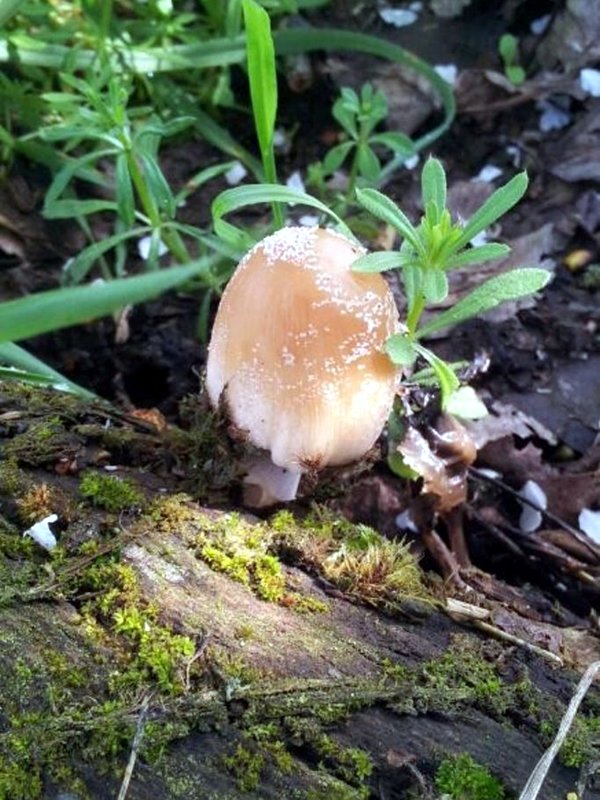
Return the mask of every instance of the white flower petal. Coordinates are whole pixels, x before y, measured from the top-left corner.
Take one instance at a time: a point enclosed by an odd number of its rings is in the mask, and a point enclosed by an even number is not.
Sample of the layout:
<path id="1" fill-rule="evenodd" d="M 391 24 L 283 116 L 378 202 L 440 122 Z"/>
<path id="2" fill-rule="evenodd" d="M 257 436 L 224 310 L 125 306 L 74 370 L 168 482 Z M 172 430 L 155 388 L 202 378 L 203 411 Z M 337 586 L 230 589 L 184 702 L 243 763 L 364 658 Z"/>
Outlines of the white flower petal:
<path id="1" fill-rule="evenodd" d="M 418 17 L 416 11 L 408 9 L 382 8 L 379 12 L 380 17 L 385 23 L 399 28 L 408 26 L 414 24 Z"/>
<path id="2" fill-rule="evenodd" d="M 503 171 L 498 167 L 492 164 L 488 164 L 481 168 L 480 172 L 478 174 L 474 179 L 487 183 L 491 183 L 497 178 L 501 176 Z"/>
<path id="3" fill-rule="evenodd" d="M 434 69 L 438 75 L 443 78 L 446 82 L 452 86 L 455 85 L 458 72 L 457 66 L 454 64 L 447 64 L 443 65 L 438 65 L 434 66 Z"/>
<path id="4" fill-rule="evenodd" d="M 600 69 L 585 68 L 580 71 L 580 83 L 582 90 L 594 97 L 600 97 Z"/>
<path id="5" fill-rule="evenodd" d="M 223 175 L 228 185 L 234 186 L 239 184 L 247 174 L 247 170 L 241 162 L 236 161 L 234 165 Z"/>
<path id="6" fill-rule="evenodd" d="M 591 538 L 596 544 L 600 545 L 600 510 L 594 511 L 584 508 L 579 515 L 578 522 L 580 530 Z"/>
<path id="7" fill-rule="evenodd" d="M 24 532 L 23 536 L 29 536 L 39 545 L 48 551 L 53 550 L 57 544 L 57 540 L 54 534 L 49 527 L 50 523 L 57 521 L 58 517 L 56 514 L 51 514 L 35 524 Z"/>
<path id="8" fill-rule="evenodd" d="M 519 526 L 523 532 L 531 533 L 537 530 L 541 525 L 543 518 L 542 513 L 528 504 L 522 503 L 522 510 L 519 522 Z M 523 486 L 518 494 L 523 498 L 535 504 L 539 509 L 544 510 L 547 508 L 547 498 L 545 493 L 541 486 L 534 481 L 528 480 Z"/>

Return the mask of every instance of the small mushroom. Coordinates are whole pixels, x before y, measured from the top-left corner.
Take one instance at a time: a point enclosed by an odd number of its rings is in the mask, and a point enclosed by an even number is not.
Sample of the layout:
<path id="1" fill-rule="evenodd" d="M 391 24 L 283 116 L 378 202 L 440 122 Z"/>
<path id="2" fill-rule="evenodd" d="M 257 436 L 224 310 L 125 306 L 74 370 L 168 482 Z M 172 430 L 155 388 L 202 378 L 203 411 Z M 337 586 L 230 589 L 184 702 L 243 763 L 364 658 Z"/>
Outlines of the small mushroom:
<path id="1" fill-rule="evenodd" d="M 207 390 L 213 407 L 223 403 L 233 424 L 245 433 L 251 444 L 270 453 L 271 462 L 252 462 L 246 482 L 261 490 L 254 506 L 293 499 L 302 473 L 358 460 L 374 445 L 390 413 L 398 383 L 398 371 L 383 351 L 385 340 L 399 329 L 398 314 L 391 291 L 380 275 L 351 272 L 352 263 L 363 253 L 361 248 L 332 230 L 315 227 L 286 227 L 258 243 L 241 261 L 223 295 L 214 324 L 207 363 Z"/>

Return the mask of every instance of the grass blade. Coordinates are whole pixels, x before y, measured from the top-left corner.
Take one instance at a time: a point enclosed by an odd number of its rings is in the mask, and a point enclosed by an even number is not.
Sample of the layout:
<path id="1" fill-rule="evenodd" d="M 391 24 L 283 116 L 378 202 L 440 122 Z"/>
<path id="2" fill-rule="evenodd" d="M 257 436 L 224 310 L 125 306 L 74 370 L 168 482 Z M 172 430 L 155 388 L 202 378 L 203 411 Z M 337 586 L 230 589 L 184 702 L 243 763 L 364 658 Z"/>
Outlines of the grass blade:
<path id="1" fill-rule="evenodd" d="M 246 30 L 248 73 L 253 114 L 266 182 L 273 184 L 277 183 L 277 177 L 273 144 L 273 139 L 277 107 L 277 81 L 274 48 L 269 14 L 253 0 L 242 0 L 242 5 Z M 274 223 L 280 228 L 284 223 L 283 212 L 279 205 L 273 204 Z"/>
<path id="2" fill-rule="evenodd" d="M 119 279 L 106 283 L 41 292 L 24 298 L 4 302 L 0 306 L 0 342 L 13 342 L 81 323 L 109 314 L 126 305 L 139 303 L 154 297 L 184 282 L 209 271 L 215 262 L 215 257 L 206 257 L 186 266 L 171 268 L 130 278 Z"/>
<path id="3" fill-rule="evenodd" d="M 323 203 L 310 195 L 276 184 L 251 184 L 226 190 L 219 195 L 213 202 L 211 209 L 215 233 L 227 242 L 233 245 L 243 252 L 253 246 L 256 242 L 246 232 L 225 221 L 222 216 L 247 206 L 263 203 L 280 202 L 294 204 L 300 204 L 312 207 L 333 218 L 341 230 L 351 241 L 355 241 L 355 237 L 339 216 Z"/>
<path id="4" fill-rule="evenodd" d="M 7 364 L 23 372 L 23 376 L 20 377 L 14 374 L 4 376 L 9 378 L 25 380 L 31 382 L 41 383 L 47 386 L 66 388 L 71 392 L 90 400 L 96 396 L 91 392 L 68 379 L 48 365 L 19 346 L 11 342 L 0 343 L 0 363 Z"/>

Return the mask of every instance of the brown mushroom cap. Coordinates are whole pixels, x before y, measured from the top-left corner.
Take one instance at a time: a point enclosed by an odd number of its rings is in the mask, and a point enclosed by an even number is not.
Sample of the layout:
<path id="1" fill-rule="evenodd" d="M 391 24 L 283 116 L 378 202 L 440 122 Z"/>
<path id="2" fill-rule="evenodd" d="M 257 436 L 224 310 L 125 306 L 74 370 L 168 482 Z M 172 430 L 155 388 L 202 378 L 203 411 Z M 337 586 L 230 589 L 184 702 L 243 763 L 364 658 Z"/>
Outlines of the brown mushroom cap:
<path id="1" fill-rule="evenodd" d="M 391 292 L 381 275 L 353 273 L 350 266 L 362 252 L 358 246 L 331 230 L 288 226 L 258 243 L 240 263 L 222 297 L 212 333 L 207 366 L 207 390 L 215 407 L 223 398 L 233 423 L 248 434 L 251 443 L 270 452 L 273 463 L 295 472 L 349 463 L 363 456 L 379 437 L 392 406 L 399 374 L 382 349 L 387 338 L 398 330 L 398 314 Z"/>

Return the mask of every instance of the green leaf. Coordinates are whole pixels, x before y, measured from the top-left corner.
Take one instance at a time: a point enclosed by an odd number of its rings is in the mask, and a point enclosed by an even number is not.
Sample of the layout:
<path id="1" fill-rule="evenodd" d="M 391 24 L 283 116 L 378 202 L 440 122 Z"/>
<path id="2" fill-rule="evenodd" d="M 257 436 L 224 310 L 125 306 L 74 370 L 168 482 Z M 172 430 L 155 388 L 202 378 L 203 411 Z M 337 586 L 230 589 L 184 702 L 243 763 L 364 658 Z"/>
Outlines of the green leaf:
<path id="1" fill-rule="evenodd" d="M 534 268 L 524 268 L 510 271 L 494 277 L 479 286 L 467 296 L 429 322 L 422 326 L 417 333 L 417 337 L 422 337 L 449 326 L 455 325 L 490 310 L 507 301 L 517 299 L 540 290 L 551 280 L 552 275 L 547 270 Z"/>
<path id="2" fill-rule="evenodd" d="M 170 187 L 155 157 L 143 152 L 138 154 L 149 190 L 160 212 L 170 218 L 175 217 L 175 200 Z"/>
<path id="3" fill-rule="evenodd" d="M 354 140 L 358 139 L 358 131 L 356 123 L 356 112 L 351 109 L 342 97 L 336 101 L 332 108 L 332 115 L 341 126 Z"/>
<path id="4" fill-rule="evenodd" d="M 44 210 L 44 216 L 48 219 L 55 219 L 70 218 L 89 215 L 103 211 L 118 211 L 116 202 L 105 200 L 89 200 L 65 199 L 54 201 L 49 207 Z"/>
<path id="5" fill-rule="evenodd" d="M 358 258 L 352 265 L 352 271 L 360 273 L 378 273 L 402 267 L 406 260 L 398 251 L 395 252 L 381 252 L 369 253 Z"/>
<path id="6" fill-rule="evenodd" d="M 415 343 L 414 347 L 417 353 L 425 359 L 430 364 L 436 375 L 440 388 L 442 396 L 442 406 L 446 401 L 459 387 L 460 383 L 451 367 L 445 362 L 428 349 Z"/>
<path id="7" fill-rule="evenodd" d="M 416 230 L 404 213 L 385 195 L 373 189 L 357 189 L 356 194 L 358 203 L 370 213 L 394 227 L 414 248 L 419 254 L 425 256 L 423 245 Z"/>
<path id="8" fill-rule="evenodd" d="M 421 278 L 421 291 L 426 300 L 431 303 L 440 303 L 447 297 L 449 292 L 448 279 L 446 273 L 440 270 L 423 270 Z"/>
<path id="9" fill-rule="evenodd" d="M 434 224 L 438 224 L 443 210 L 445 209 L 447 192 L 445 171 L 440 161 L 434 158 L 430 157 L 425 164 L 422 171 L 421 180 L 422 197 L 423 207 L 428 210 L 431 206 L 436 211 L 435 218 L 430 221 Z"/>
<path id="10" fill-rule="evenodd" d="M 488 415 L 488 411 L 485 405 L 477 395 L 474 389 L 469 386 L 463 386 L 456 390 L 446 398 L 444 410 L 450 414 L 464 420 L 475 420 L 480 419 Z"/>
<path id="11" fill-rule="evenodd" d="M 349 141 L 339 144 L 328 151 L 323 161 L 323 168 L 328 175 L 338 169 L 346 159 L 349 153 L 355 145 L 354 141 Z"/>
<path id="12" fill-rule="evenodd" d="M 251 98 L 257 135 L 261 152 L 266 153 L 271 149 L 277 106 L 277 88 L 274 47 L 271 32 L 271 26 L 268 13 L 253 0 L 243 0 L 242 4 L 247 38 L 247 56 Z"/>
<path id="13" fill-rule="evenodd" d="M 122 152 L 117 157 L 115 174 L 117 202 L 119 215 L 124 224 L 128 226 L 133 226 L 135 219 L 135 201 L 133 187 L 131 177 L 129 171 L 126 153 Z"/>
<path id="14" fill-rule="evenodd" d="M 393 363 L 403 366 L 409 366 L 415 362 L 417 355 L 413 342 L 404 334 L 393 334 L 385 343 L 384 348 Z"/>
<path id="15" fill-rule="evenodd" d="M 517 65 L 511 65 L 506 67 L 506 74 L 509 79 L 515 86 L 519 86 L 524 83 L 526 79 L 526 75 L 525 71 L 521 66 Z"/>
<path id="16" fill-rule="evenodd" d="M 510 253 L 510 246 L 498 243 L 491 243 L 470 248 L 450 258 L 445 265 L 446 270 L 470 265 L 483 263 L 492 260 L 503 258 Z"/>
<path id="17" fill-rule="evenodd" d="M 99 185 L 106 185 L 106 181 L 102 177 L 100 173 L 93 172 L 87 168 L 87 165 L 107 157 L 114 156 L 116 151 L 112 148 L 93 152 L 76 159 L 69 159 L 65 165 L 56 173 L 45 195 L 44 216 L 47 210 L 51 209 L 53 204 L 65 190 L 69 183 L 77 177 L 84 177 L 89 181 L 91 176 L 95 176 L 93 182 Z"/>
<path id="18" fill-rule="evenodd" d="M 222 163 L 213 165 L 202 169 L 189 179 L 175 197 L 175 203 L 178 208 L 184 202 L 186 198 L 206 183 L 223 174 L 232 168 L 237 163 L 234 161 L 229 161 Z"/>
<path id="19" fill-rule="evenodd" d="M 215 257 L 206 257 L 186 266 L 171 268 L 130 278 L 119 279 L 106 283 L 41 292 L 24 298 L 4 302 L 0 306 L 0 342 L 14 342 L 66 327 L 86 322 L 111 313 L 126 305 L 139 303 L 154 297 L 190 279 L 209 272 L 215 261 Z"/>
<path id="20" fill-rule="evenodd" d="M 465 246 L 479 233 L 487 228 L 514 206 L 525 194 L 528 184 L 527 174 L 523 172 L 513 177 L 508 183 L 496 190 L 480 208 L 476 211 L 465 225 L 461 235 L 455 244 L 455 249 L 459 249 Z"/>
<path id="21" fill-rule="evenodd" d="M 87 275 L 89 271 L 100 257 L 121 243 L 131 238 L 139 238 L 151 232 L 150 227 L 138 227 L 140 228 L 126 230 L 101 240 L 87 247 L 78 254 L 74 259 L 67 263 L 66 270 L 66 275 L 69 283 L 76 284 L 80 283 Z"/>
<path id="22" fill-rule="evenodd" d="M 375 182 L 381 171 L 381 165 L 378 158 L 370 147 L 365 144 L 358 145 L 357 156 L 357 161 L 359 174 L 369 182 Z"/>
<path id="23" fill-rule="evenodd" d="M 18 12 L 20 6 L 24 4 L 24 0 L 1 0 L 0 5 L 0 26 L 4 26 L 9 19 Z"/>
<path id="24" fill-rule="evenodd" d="M 513 35 L 508 33 L 501 36 L 498 43 L 499 52 L 505 64 L 510 64 L 514 62 L 518 54 L 518 39 Z"/>
<path id="25" fill-rule="evenodd" d="M 377 144 L 382 145 L 397 153 L 405 154 L 407 158 L 415 154 L 415 149 L 414 144 L 410 138 L 404 134 L 397 132 L 386 132 L 373 135 L 369 139 L 370 145 Z"/>
<path id="26" fill-rule="evenodd" d="M 335 219 L 342 233 L 352 241 L 356 241 L 354 235 L 337 214 L 326 205 L 310 195 L 276 184 L 250 184 L 226 190 L 216 197 L 213 202 L 211 208 L 215 233 L 227 242 L 237 247 L 243 252 L 255 244 L 255 240 L 250 237 L 248 233 L 223 220 L 223 216 L 246 206 L 264 203 L 279 202 L 304 205 L 315 208 Z"/>
<path id="27" fill-rule="evenodd" d="M 23 371 L 23 374 L 33 376 L 29 381 L 54 387 L 59 386 L 87 399 L 96 397 L 93 393 L 71 381 L 42 361 L 18 345 L 11 342 L 2 342 L 0 346 L 0 363 L 8 364 Z M 25 377 L 22 377 L 21 380 L 29 380 Z M 13 374 L 13 378 L 18 377 Z"/>
<path id="28" fill-rule="evenodd" d="M 402 274 L 408 309 L 412 310 L 418 297 L 421 295 L 421 283 L 423 270 L 416 264 L 412 260 L 402 266 Z"/>

